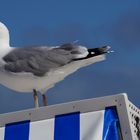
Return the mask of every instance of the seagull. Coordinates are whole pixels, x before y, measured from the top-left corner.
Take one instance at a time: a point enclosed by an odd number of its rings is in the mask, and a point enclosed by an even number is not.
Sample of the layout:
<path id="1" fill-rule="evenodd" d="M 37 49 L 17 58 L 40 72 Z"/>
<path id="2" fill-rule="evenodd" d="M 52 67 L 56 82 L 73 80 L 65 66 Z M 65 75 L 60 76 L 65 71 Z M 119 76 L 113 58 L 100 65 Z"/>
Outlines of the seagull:
<path id="1" fill-rule="evenodd" d="M 46 106 L 47 104 L 47 100 L 45 94 L 46 93 L 48 89 L 52 88 L 55 84 L 62 80 L 67 76 L 78 70 L 78 69 L 89 65 L 94 63 L 105 59 L 105 53 L 109 53 L 110 46 L 104 46 L 99 48 L 95 48 L 89 49 L 84 46 L 80 45 L 76 45 L 75 43 L 68 43 L 58 46 L 49 46 L 23 47 L 18 47 L 20 48 L 10 46 L 10 40 L 8 28 L 1 22 L 0 23 L 0 84 L 8 88 L 17 92 L 29 93 L 33 93 L 35 108 L 39 107 L 38 98 L 38 93 L 42 94 L 43 105 Z"/>

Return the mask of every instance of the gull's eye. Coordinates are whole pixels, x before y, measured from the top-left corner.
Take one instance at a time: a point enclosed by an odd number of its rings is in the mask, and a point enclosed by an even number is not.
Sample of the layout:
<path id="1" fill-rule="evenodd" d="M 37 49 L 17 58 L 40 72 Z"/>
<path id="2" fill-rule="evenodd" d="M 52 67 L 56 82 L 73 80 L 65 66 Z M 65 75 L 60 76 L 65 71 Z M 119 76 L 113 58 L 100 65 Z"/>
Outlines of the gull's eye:
<path id="1" fill-rule="evenodd" d="M 95 52 L 91 52 L 91 54 L 95 54 Z"/>

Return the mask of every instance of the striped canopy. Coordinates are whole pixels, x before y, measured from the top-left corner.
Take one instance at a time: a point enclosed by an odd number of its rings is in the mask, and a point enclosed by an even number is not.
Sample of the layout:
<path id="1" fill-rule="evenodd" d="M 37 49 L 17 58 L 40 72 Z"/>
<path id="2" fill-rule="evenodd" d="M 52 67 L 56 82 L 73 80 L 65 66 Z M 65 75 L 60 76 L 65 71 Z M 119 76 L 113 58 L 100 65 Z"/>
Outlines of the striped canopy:
<path id="1" fill-rule="evenodd" d="M 44 120 L 32 122 L 29 120 L 8 124 L 4 127 L 0 128 L 0 140 L 119 140 L 118 131 L 119 123 L 117 114 L 115 108 L 106 108 L 105 110 L 90 112 L 84 113 L 76 112 L 68 114 L 59 115 L 55 116 L 55 118 Z"/>

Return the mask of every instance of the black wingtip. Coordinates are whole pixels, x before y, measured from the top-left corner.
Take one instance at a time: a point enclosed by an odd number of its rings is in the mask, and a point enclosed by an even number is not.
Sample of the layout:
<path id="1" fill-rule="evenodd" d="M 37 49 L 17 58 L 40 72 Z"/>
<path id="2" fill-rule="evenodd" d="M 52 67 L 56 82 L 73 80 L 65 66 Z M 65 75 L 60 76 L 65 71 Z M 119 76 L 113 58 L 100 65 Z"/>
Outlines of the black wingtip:
<path id="1" fill-rule="evenodd" d="M 88 49 L 89 54 L 85 57 L 84 58 L 76 59 L 74 60 L 81 60 L 86 59 L 100 55 L 107 53 L 109 53 L 109 49 L 112 47 L 108 46 L 104 46 L 102 47 L 96 48 L 92 48 Z"/>
<path id="2" fill-rule="evenodd" d="M 105 46 L 97 48 L 88 49 L 89 54 L 102 55 L 100 54 L 108 53 L 108 52 L 111 47 L 109 46 Z"/>

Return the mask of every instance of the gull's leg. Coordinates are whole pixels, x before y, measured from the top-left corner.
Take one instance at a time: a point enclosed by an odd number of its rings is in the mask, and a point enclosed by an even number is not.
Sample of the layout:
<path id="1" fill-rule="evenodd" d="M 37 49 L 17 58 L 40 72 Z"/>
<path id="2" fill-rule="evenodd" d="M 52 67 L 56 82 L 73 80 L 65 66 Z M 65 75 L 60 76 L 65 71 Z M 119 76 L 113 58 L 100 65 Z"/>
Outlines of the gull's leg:
<path id="1" fill-rule="evenodd" d="M 34 102 L 35 108 L 38 108 L 39 107 L 38 96 L 37 92 L 34 88 L 33 90 L 33 94 L 34 92 L 33 98 L 34 96 Z"/>
<path id="2" fill-rule="evenodd" d="M 47 106 L 47 99 L 44 93 L 42 96 L 43 106 Z"/>

